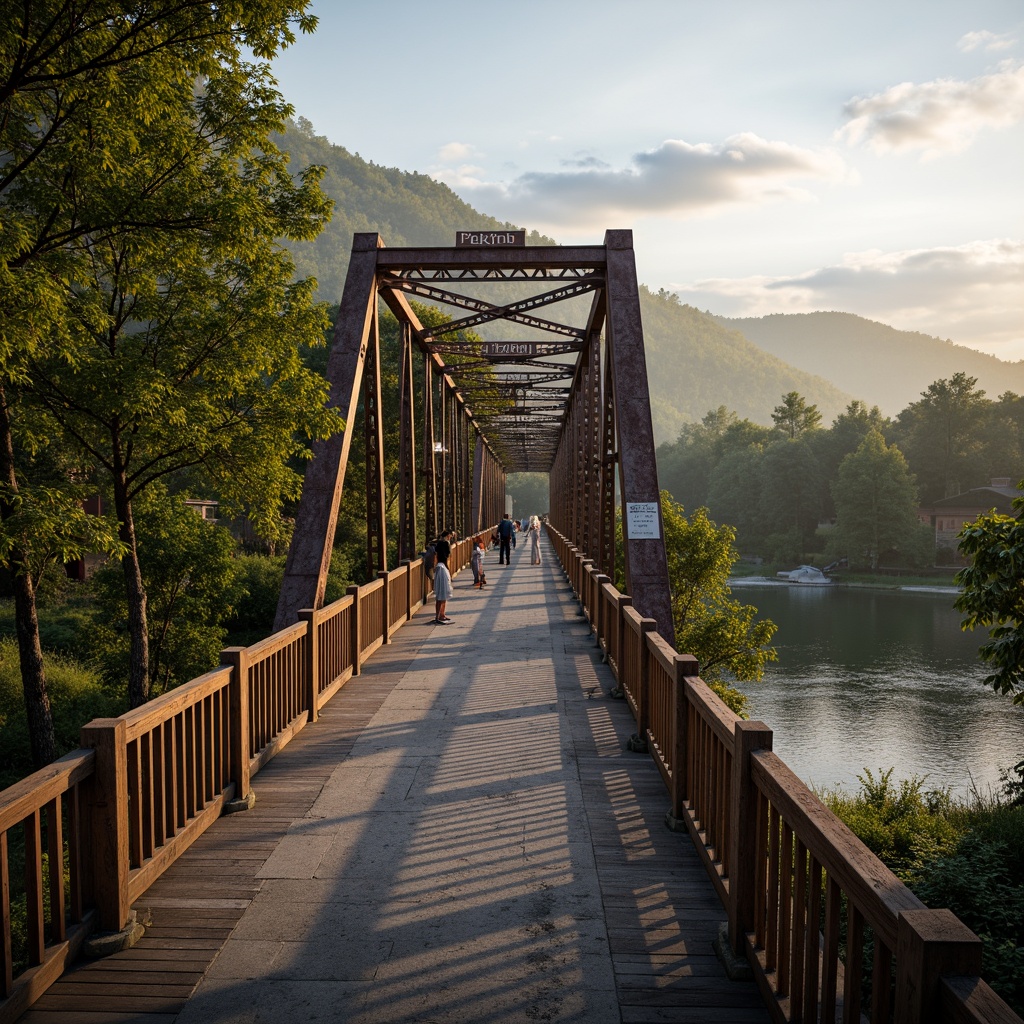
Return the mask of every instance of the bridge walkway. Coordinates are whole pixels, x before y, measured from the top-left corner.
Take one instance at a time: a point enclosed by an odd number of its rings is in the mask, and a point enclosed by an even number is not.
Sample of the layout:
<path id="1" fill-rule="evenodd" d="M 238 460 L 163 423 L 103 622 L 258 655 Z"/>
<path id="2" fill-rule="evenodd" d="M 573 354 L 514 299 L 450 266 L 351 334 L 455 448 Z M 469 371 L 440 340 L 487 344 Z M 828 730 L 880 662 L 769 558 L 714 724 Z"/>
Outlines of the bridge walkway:
<path id="1" fill-rule="evenodd" d="M 66 973 L 22 1019 L 27 1024 L 343 1021 L 361 1024 L 402 1021 L 759 1022 L 769 1020 L 754 984 L 728 981 L 710 946 L 725 913 L 688 837 L 663 827 L 667 795 L 651 758 L 624 750 L 634 722 L 625 704 L 607 698 L 613 683 L 546 539 L 544 565 L 533 567 L 522 544 L 506 569 L 488 555 L 489 588 L 476 591 L 467 570 L 456 577 L 451 626 L 431 626 L 432 608 L 423 608 L 322 711 L 255 779 L 256 808 L 218 820 L 135 906 L 151 924 L 137 947 Z"/>

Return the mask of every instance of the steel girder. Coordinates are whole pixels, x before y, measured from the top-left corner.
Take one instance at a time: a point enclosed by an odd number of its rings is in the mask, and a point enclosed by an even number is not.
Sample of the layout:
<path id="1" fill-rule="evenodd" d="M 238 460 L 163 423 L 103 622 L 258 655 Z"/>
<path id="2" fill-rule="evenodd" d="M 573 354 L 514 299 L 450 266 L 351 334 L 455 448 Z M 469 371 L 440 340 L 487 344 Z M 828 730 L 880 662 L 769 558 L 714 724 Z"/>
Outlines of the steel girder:
<path id="1" fill-rule="evenodd" d="M 449 526 L 466 535 L 494 524 L 504 512 L 506 473 L 535 470 L 551 475 L 551 521 L 608 575 L 616 571 L 616 466 L 623 523 L 622 553 L 628 591 L 639 611 L 656 619 L 663 636 L 672 640 L 671 612 L 631 231 L 609 231 L 602 246 L 447 249 L 386 249 L 377 234 L 356 234 L 329 360 L 330 404 L 341 411 L 346 428 L 329 441 L 318 443 L 308 469 L 278 608 L 277 627 L 293 622 L 298 609 L 321 606 L 347 461 L 361 397 L 366 450 L 367 558 L 370 571 L 387 570 L 387 548 L 378 299 L 383 300 L 400 322 L 398 496 L 398 559 L 415 557 L 420 542 L 419 523 L 428 539 Z M 468 313 L 425 328 L 409 303 L 410 296 Z M 488 341 L 470 331 L 497 321 L 509 322 L 525 332 L 522 341 Z M 532 295 L 494 302 L 467 292 L 498 283 L 507 291 L 539 286 Z M 655 527 L 630 537 L 636 507 L 659 506 Z M 579 299 L 591 295 L 590 312 L 583 322 L 574 322 Z M 417 400 L 422 408 L 422 445 L 417 453 L 415 431 Z M 422 374 L 415 374 L 414 346 L 422 352 Z"/>

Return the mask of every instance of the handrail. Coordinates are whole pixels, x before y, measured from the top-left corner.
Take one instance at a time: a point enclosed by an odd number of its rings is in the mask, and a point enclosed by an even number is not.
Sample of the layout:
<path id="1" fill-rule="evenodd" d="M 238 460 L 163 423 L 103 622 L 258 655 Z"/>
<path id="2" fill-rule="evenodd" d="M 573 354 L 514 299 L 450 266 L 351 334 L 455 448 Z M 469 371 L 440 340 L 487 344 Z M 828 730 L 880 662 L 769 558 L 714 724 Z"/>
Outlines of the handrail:
<path id="1" fill-rule="evenodd" d="M 360 670 L 361 664 L 424 604 L 433 588 L 419 557 L 349 592 L 325 608 L 300 610 L 299 621 L 247 647 L 225 648 L 220 666 L 115 719 L 96 719 L 82 729 L 81 747 L 0 793 L 0 1024 L 14 1021 L 65 971 L 93 927 L 116 932 L 128 925 L 131 904 L 226 810 L 240 810 L 252 805 L 251 778 L 309 722 L 315 722 L 323 705 Z M 12 846 L 26 849 L 27 950 L 15 950 L 8 901 Z M 453 575 L 468 563 L 473 541 L 492 532 L 488 530 L 454 544 L 450 565 Z M 14 954 L 28 966 L 16 974 Z"/>
<path id="2" fill-rule="evenodd" d="M 676 652 L 568 539 L 548 523 L 548 535 L 575 594 L 602 648 L 639 728 L 629 746 L 650 752 L 669 790 L 668 827 L 689 832 L 728 914 L 731 951 L 747 959 L 775 1020 L 869 1021 L 902 1024 L 999 1024 L 1021 1020 L 980 978 L 980 940 L 947 910 L 930 910 L 771 752 L 772 733 L 763 723 L 743 721 L 699 677 L 696 659 Z M 871 964 L 863 963 L 867 935 L 873 937 Z"/>

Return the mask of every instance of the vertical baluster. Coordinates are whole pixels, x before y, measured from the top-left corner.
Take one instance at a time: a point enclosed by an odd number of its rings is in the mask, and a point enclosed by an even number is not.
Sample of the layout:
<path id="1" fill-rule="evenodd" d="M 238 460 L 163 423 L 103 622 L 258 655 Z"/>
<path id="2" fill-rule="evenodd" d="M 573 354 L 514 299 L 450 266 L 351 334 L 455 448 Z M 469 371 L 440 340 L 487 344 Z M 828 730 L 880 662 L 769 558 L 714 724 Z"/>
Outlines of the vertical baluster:
<path id="1" fill-rule="evenodd" d="M 208 797 L 207 774 L 207 737 L 206 702 L 204 697 L 194 705 L 193 714 L 193 721 L 196 763 L 196 796 L 197 812 L 205 807 Z"/>
<path id="2" fill-rule="evenodd" d="M 153 773 L 152 735 L 151 731 L 139 738 L 141 764 L 142 822 L 142 845 L 141 856 L 143 860 L 151 858 L 154 851 L 154 796 Z"/>
<path id="3" fill-rule="evenodd" d="M 767 798 L 758 789 L 757 796 L 757 817 L 755 850 L 755 890 L 754 903 L 755 925 L 755 946 L 764 949 L 766 938 L 765 920 L 767 907 L 767 896 L 768 874 L 767 866 L 768 848 L 768 826 L 769 806 Z"/>
<path id="4" fill-rule="evenodd" d="M 128 789 L 128 817 L 129 863 L 132 868 L 138 867 L 142 860 L 142 796 L 139 757 L 140 756 L 138 739 L 127 743 L 126 754 Z"/>
<path id="5" fill-rule="evenodd" d="M 25 847 L 25 893 L 27 920 L 27 949 L 28 961 L 31 966 L 39 965 L 43 961 L 45 940 L 44 929 L 44 898 L 42 882 L 42 855 L 40 814 L 38 810 L 28 815 L 22 822 Z"/>
<path id="6" fill-rule="evenodd" d="M 45 808 L 49 869 L 50 936 L 54 943 L 63 942 L 66 936 L 64 882 L 64 851 L 61 797 L 57 796 L 47 804 Z"/>
<path id="7" fill-rule="evenodd" d="M 858 908 L 848 901 L 847 912 L 847 930 L 843 1004 L 843 1024 L 860 1024 L 861 1016 L 861 992 L 863 961 L 864 919 Z"/>
<path id="8" fill-rule="evenodd" d="M 7 998 L 13 989 L 13 955 L 11 937 L 11 922 L 8 835 L 6 830 L 0 830 L 0 997 Z"/>
<path id="9" fill-rule="evenodd" d="M 194 705 L 185 709 L 183 713 L 185 734 L 185 758 L 187 785 L 186 820 L 191 820 L 197 812 L 197 795 L 198 783 L 197 760 L 196 709 Z"/>
<path id="10" fill-rule="evenodd" d="M 175 835 L 177 828 L 177 792 L 178 788 L 176 754 L 177 750 L 177 744 L 175 723 L 176 719 L 172 716 L 164 725 L 163 732 L 165 792 L 165 841 Z"/>
<path id="11" fill-rule="evenodd" d="M 175 728 L 175 765 L 177 805 L 176 810 L 175 831 L 185 825 L 188 819 L 188 800 L 189 778 L 187 758 L 186 724 L 182 712 L 174 716 Z"/>
<path id="12" fill-rule="evenodd" d="M 76 923 L 82 920 L 84 912 L 84 897 L 82 879 L 82 834 L 79 785 L 75 784 L 66 795 L 66 804 L 68 847 L 69 893 L 71 920 Z"/>
<path id="13" fill-rule="evenodd" d="M 804 997 L 803 974 L 806 945 L 807 913 L 807 849 L 798 837 L 795 844 L 794 867 L 794 888 L 792 918 L 792 952 L 790 965 L 791 1021 L 799 1022 L 804 1020 Z"/>
<path id="14" fill-rule="evenodd" d="M 823 938 L 823 955 L 821 995 L 821 1011 L 820 1018 L 823 1023 L 832 1024 L 836 1018 L 837 981 L 839 972 L 839 951 L 841 904 L 841 894 L 839 886 L 830 876 L 826 876 L 825 914 Z"/>
<path id="15" fill-rule="evenodd" d="M 817 1020 L 820 958 L 821 954 L 820 938 L 821 895 L 823 871 L 822 867 L 815 857 L 811 856 L 808 889 L 807 921 L 805 947 L 804 984 L 803 1004 L 806 1018 L 812 1022 Z"/>
<path id="16" fill-rule="evenodd" d="M 792 949 L 793 891 L 793 834 L 791 826 L 783 820 L 782 827 L 780 858 L 779 912 L 778 969 L 778 993 L 780 997 L 790 996 L 790 969 Z"/>
<path id="17" fill-rule="evenodd" d="M 885 1024 L 890 1020 L 892 1001 L 892 990 L 891 967 L 892 953 L 876 932 L 874 936 L 874 946 L 872 970 L 871 1021 Z"/>
<path id="18" fill-rule="evenodd" d="M 151 813 L 153 850 L 157 849 L 164 844 L 164 807 L 165 777 L 163 759 L 163 746 L 162 742 L 163 732 L 161 725 L 156 725 L 149 735 L 151 776 L 152 804 Z"/>
<path id="19" fill-rule="evenodd" d="M 780 842 L 780 815 L 775 807 L 771 805 L 769 817 L 768 889 L 766 952 L 766 970 L 771 971 L 778 969 L 779 922 Z"/>

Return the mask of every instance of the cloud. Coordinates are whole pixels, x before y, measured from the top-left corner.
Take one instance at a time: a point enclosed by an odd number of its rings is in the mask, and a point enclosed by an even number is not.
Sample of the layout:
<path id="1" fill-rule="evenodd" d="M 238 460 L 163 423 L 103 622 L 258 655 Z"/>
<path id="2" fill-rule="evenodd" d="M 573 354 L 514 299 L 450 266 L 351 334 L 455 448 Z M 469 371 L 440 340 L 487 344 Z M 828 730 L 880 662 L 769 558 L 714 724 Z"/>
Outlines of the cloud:
<path id="1" fill-rule="evenodd" d="M 960 246 L 886 252 L 874 251 L 847 254 L 839 265 L 822 267 L 796 276 L 709 279 L 674 288 L 685 302 L 727 316 L 762 316 L 771 313 L 801 313 L 819 310 L 841 310 L 885 322 L 902 329 L 915 330 L 953 340 L 1010 359 L 1024 359 L 1024 309 L 1020 303 L 1021 281 L 1024 276 L 1024 240 L 985 240 Z"/>
<path id="2" fill-rule="evenodd" d="M 864 143 L 878 153 L 920 151 L 925 159 L 967 148 L 982 128 L 1005 128 L 1024 117 L 1024 66 L 1013 66 L 967 81 L 944 79 L 918 84 L 906 82 L 869 97 L 855 97 L 843 107 L 848 120 L 837 133 L 838 138 L 850 145 Z"/>
<path id="3" fill-rule="evenodd" d="M 471 145 L 459 142 L 450 142 L 441 147 L 438 151 L 439 159 L 445 163 L 465 161 L 476 153 L 475 149 Z"/>
<path id="4" fill-rule="evenodd" d="M 980 48 L 990 52 L 1000 51 L 1013 48 L 1017 43 L 1017 39 L 1007 34 L 999 35 L 987 30 L 981 30 L 967 33 L 958 40 L 957 47 L 963 52 L 971 52 Z"/>
<path id="5" fill-rule="evenodd" d="M 844 163 L 835 153 L 807 149 L 742 133 L 717 144 L 692 144 L 679 140 L 667 140 L 654 149 L 636 154 L 627 168 L 615 169 L 595 162 L 558 171 L 525 173 L 507 183 L 459 180 L 459 186 L 473 192 L 463 198 L 519 222 L 540 222 L 548 226 L 585 224 L 614 217 L 676 214 L 696 215 L 739 204 L 758 204 L 780 200 L 810 200 L 814 196 L 796 181 L 841 181 L 847 173 Z M 436 170 L 433 175 L 457 188 L 451 177 L 459 174 L 459 168 Z"/>

